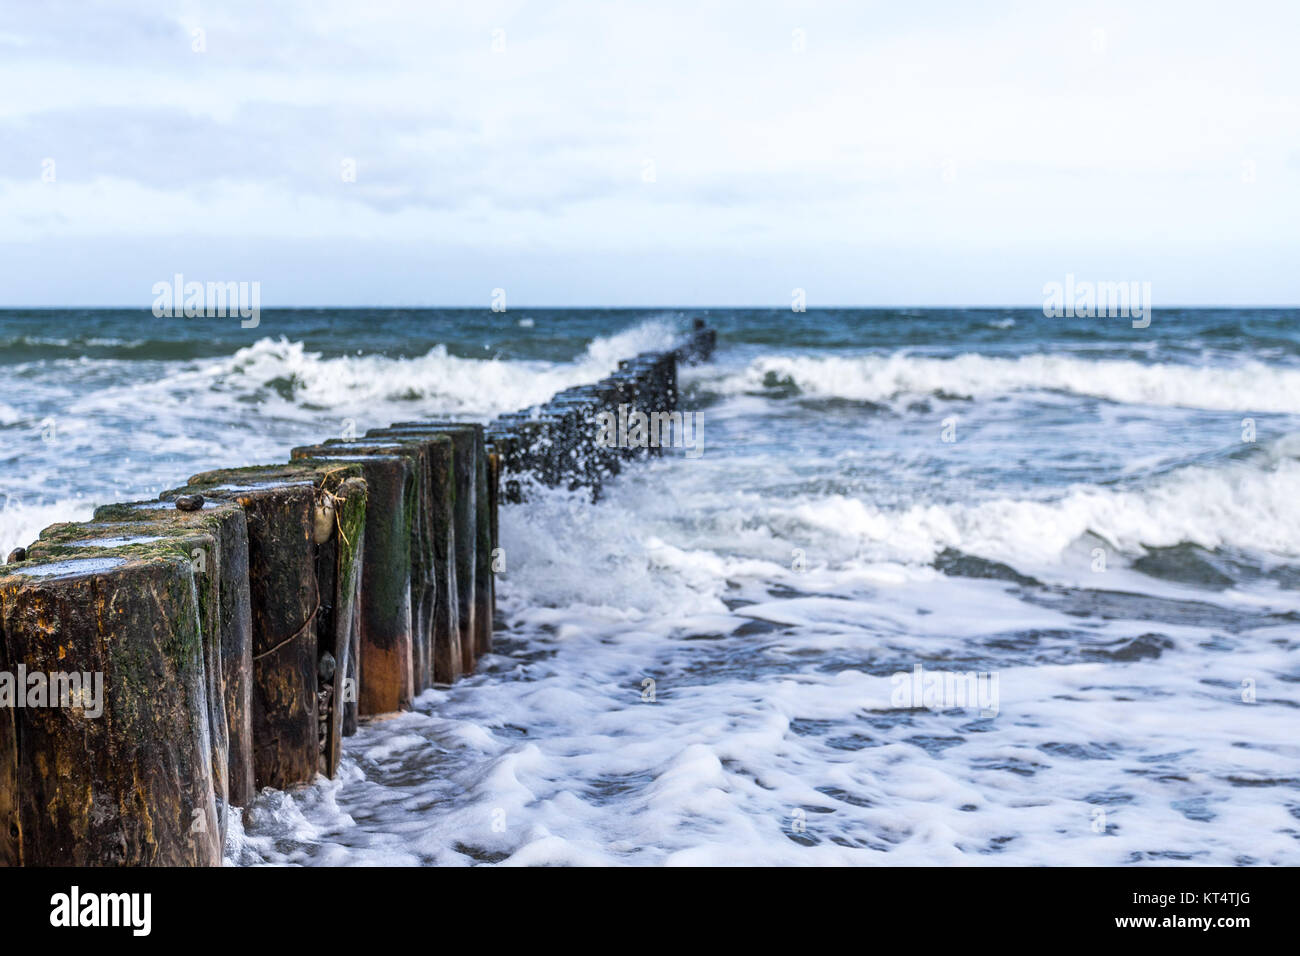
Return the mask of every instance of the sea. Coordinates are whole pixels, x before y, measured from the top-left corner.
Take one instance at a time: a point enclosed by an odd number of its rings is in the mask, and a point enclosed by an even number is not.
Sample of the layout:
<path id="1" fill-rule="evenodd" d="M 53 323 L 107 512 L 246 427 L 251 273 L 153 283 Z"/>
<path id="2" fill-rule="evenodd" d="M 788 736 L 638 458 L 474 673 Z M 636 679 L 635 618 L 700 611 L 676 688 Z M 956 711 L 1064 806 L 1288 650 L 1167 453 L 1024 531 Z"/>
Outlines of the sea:
<path id="1" fill-rule="evenodd" d="M 1300 309 L 1157 309 L 1144 329 L 1123 317 L 1050 318 L 1040 309 L 265 309 L 255 329 L 234 318 L 156 318 L 147 310 L 0 310 L 0 548 L 5 554 L 53 522 L 88 518 L 96 504 L 152 496 L 207 468 L 284 461 L 293 446 L 427 415 L 482 422 L 608 374 L 623 357 L 667 347 L 699 317 L 719 331 L 713 361 L 680 370 L 683 405 L 696 416 L 699 451 L 672 450 L 621 472 L 598 499 L 560 489 L 502 509 L 496 645 L 472 677 L 422 693 L 411 711 L 370 722 L 346 742 L 341 775 L 291 792 L 264 791 L 231 828 L 225 856 L 234 865 L 1300 865 Z"/>

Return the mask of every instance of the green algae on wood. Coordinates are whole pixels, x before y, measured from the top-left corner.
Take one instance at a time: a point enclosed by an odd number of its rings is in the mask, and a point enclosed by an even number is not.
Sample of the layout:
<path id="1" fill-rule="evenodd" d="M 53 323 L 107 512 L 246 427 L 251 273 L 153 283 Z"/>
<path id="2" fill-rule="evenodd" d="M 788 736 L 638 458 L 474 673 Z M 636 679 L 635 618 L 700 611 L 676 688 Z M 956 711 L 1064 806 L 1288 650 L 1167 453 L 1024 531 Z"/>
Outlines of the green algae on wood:
<path id="1" fill-rule="evenodd" d="M 438 563 L 435 537 L 433 445 L 440 441 L 450 443 L 446 435 L 424 441 L 331 440 L 321 445 L 296 448 L 291 453 L 294 459 L 314 458 L 348 460 L 360 456 L 376 455 L 381 456 L 399 455 L 408 459 L 416 475 L 416 504 L 411 518 L 409 539 L 412 616 L 412 690 L 416 694 L 433 685 L 438 601 Z"/>
<path id="2" fill-rule="evenodd" d="M 163 548 L 151 555 L 30 560 L 0 568 L 0 669 L 12 674 L 21 666 L 29 674 L 99 674 L 100 694 L 71 695 L 58 706 L 7 707 L 0 745 L 0 767 L 7 777 L 2 859 L 27 865 L 115 866 L 220 865 L 221 851 L 213 785 L 202 611 L 193 567 L 187 558 Z"/>
<path id="3" fill-rule="evenodd" d="M 220 612 L 221 694 L 228 729 L 227 782 L 228 800 L 231 806 L 248 807 L 256 795 L 252 742 L 252 628 L 248 578 L 248 535 L 245 511 L 235 503 L 213 501 L 200 512 L 183 512 L 155 500 L 105 505 L 95 509 L 93 521 L 83 525 L 54 525 L 42 532 L 42 541 L 67 541 L 83 532 L 62 532 L 63 527 L 84 529 L 92 537 L 80 539 L 83 546 L 91 546 L 91 542 L 126 538 L 128 548 L 132 539 L 151 536 L 178 536 L 198 532 L 210 533 L 217 543 L 213 554 L 207 557 L 207 572 L 216 584 Z M 197 556 L 190 551 L 191 562 L 202 565 L 203 551 Z"/>
<path id="4" fill-rule="evenodd" d="M 375 454 L 322 459 L 300 458 L 291 463 L 301 467 L 351 467 L 364 476 L 368 490 L 359 603 L 358 714 L 363 715 L 381 714 L 409 708 L 413 690 L 412 657 L 413 625 L 411 589 L 411 538 L 418 505 L 417 467 L 403 455 L 381 455 Z"/>
<path id="5" fill-rule="evenodd" d="M 322 765 L 322 755 L 337 746 L 329 741 L 334 718 L 321 719 L 320 655 L 336 648 L 336 624 L 355 613 L 353 592 L 322 591 L 317 578 L 316 516 L 318 508 L 341 495 L 349 479 L 360 481 L 360 469 L 347 465 L 288 464 L 210 471 L 191 477 L 187 486 L 163 493 L 164 501 L 185 494 L 201 494 L 210 499 L 234 501 L 244 509 L 248 521 L 250 595 L 252 611 L 252 727 L 255 785 L 282 788 L 312 781 Z M 333 608 L 333 614 L 322 616 L 322 608 Z"/>
<path id="6" fill-rule="evenodd" d="M 333 440 L 320 447 L 323 454 L 343 454 L 359 452 L 368 448 L 376 451 L 407 454 L 417 461 L 420 479 L 420 537 L 412 542 L 412 583 L 420 582 L 421 600 L 414 602 L 420 610 L 416 617 L 418 690 L 436 683 L 450 683 L 463 672 L 458 625 L 458 601 L 456 588 L 454 507 L 455 487 L 452 437 L 445 434 L 360 439 L 348 442 Z M 295 456 L 306 451 L 295 450 Z"/>
<path id="7" fill-rule="evenodd" d="M 220 521 L 209 519 L 206 527 L 185 527 L 161 521 L 135 528 L 133 534 L 104 535 L 104 526 L 96 524 L 64 523 L 47 527 L 27 552 L 28 559 L 52 563 L 105 557 L 146 559 L 156 555 L 176 556 L 190 563 L 198 601 L 203 645 L 213 783 L 218 815 L 217 826 L 219 844 L 224 845 L 230 796 L 230 727 L 225 705 L 222 627 L 222 591 L 229 588 L 247 588 L 246 572 L 229 580 L 223 550 L 212 530 L 221 530 L 217 525 L 239 523 L 242 528 L 243 513 L 231 508 Z"/>
<path id="8" fill-rule="evenodd" d="M 359 651 L 358 608 L 360 593 L 366 498 L 366 487 L 363 479 L 354 477 L 344 480 L 332 494 L 326 514 L 318 507 L 316 533 L 317 546 L 315 566 L 320 594 L 334 596 L 327 604 L 323 601 L 317 624 L 320 646 L 317 677 L 318 771 L 331 778 L 335 776 L 341 754 L 345 709 L 349 702 L 355 704 L 357 685 L 346 680 L 352 657 Z M 322 519 L 333 523 L 333 527 L 322 528 Z"/>
<path id="9" fill-rule="evenodd" d="M 454 539 L 460 655 L 462 672 L 471 673 L 477 658 L 479 617 L 476 601 L 477 544 L 477 495 L 479 486 L 477 468 L 481 447 L 481 427 L 473 424 L 429 422 L 403 422 L 386 429 L 371 429 L 365 437 L 372 439 L 414 438 L 447 435 L 452 439 L 452 479 L 455 487 L 454 514 L 455 520 Z"/>

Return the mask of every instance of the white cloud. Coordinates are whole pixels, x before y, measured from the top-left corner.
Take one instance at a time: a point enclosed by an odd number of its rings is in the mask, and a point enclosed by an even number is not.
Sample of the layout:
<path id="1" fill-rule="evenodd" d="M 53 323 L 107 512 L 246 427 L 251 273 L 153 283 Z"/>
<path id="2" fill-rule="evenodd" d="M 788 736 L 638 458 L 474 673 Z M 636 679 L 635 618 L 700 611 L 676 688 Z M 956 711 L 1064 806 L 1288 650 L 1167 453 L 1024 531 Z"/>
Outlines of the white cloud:
<path id="1" fill-rule="evenodd" d="M 617 271 L 634 261 L 660 272 L 660 301 L 744 301 L 752 275 L 734 264 L 738 252 L 800 272 L 812 249 L 845 264 L 891 242 L 917 251 L 901 274 L 877 281 L 850 266 L 822 275 L 822 302 L 875 302 L 887 294 L 932 303 L 935 274 L 953 273 L 956 301 L 1034 301 L 1045 260 L 1060 274 L 1104 247 L 1131 251 L 1107 260 L 1126 277 L 1159 277 L 1174 300 L 1204 295 L 1204 271 L 1223 267 L 1223 245 L 1294 251 L 1300 195 L 1300 69 L 1292 50 L 1300 9 L 1281 1 L 1234 5 L 1099 3 L 1072 13 L 1039 4 L 879 6 L 830 3 L 595 5 L 580 3 L 190 4 L 179 16 L 164 2 L 20 6 L 0 37 L 0 85 L 19 94 L 0 99 L 0 235 L 70 259 L 108 238 L 127 237 L 168 249 L 178 237 L 209 240 L 214 269 L 223 244 L 260 240 L 344 247 L 352 241 L 444 245 L 485 261 L 483 273 L 544 274 L 538 264 L 565 256 Z M 9 301 L 33 301 L 48 281 L 0 264 Z M 1289 302 L 1300 297 L 1293 275 L 1265 278 L 1252 301 Z M 589 302 L 590 288 L 542 284 L 547 301 Z M 335 291 L 340 302 L 371 282 L 363 271 Z M 376 274 L 362 301 L 381 302 L 392 289 Z M 40 181 L 46 158 L 56 160 L 57 182 Z M 344 183 L 339 167 L 355 159 L 358 181 Z M 263 260 L 269 281 L 289 263 Z M 492 52 L 495 30 L 504 31 L 504 51 Z M 191 52 L 198 29 L 206 51 Z"/>

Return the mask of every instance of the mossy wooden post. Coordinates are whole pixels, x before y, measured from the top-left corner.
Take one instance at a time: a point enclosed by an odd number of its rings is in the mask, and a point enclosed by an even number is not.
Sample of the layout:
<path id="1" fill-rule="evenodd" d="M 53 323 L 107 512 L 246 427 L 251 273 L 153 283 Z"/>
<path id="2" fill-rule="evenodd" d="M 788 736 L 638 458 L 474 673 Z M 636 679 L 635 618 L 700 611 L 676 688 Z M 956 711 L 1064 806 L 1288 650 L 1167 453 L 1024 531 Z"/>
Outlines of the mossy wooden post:
<path id="1" fill-rule="evenodd" d="M 21 824 L 21 813 L 22 799 L 20 791 L 19 753 L 17 743 L 17 729 L 14 708 L 0 708 L 0 867 L 14 867 L 22 865 Z M 0 618 L 0 668 L 10 670 L 10 663 L 5 646 L 2 618 Z"/>
<path id="2" fill-rule="evenodd" d="M 212 502 L 198 512 L 179 512 L 172 503 L 155 501 L 106 505 L 96 509 L 92 523 L 75 526 L 54 525 L 42 533 L 42 543 L 68 543 L 73 532 L 61 529 L 81 528 L 93 537 L 79 537 L 79 547 L 135 547 L 141 537 L 181 537 L 201 532 L 210 534 L 216 542 L 214 555 L 187 551 L 196 570 L 205 564 L 215 588 L 219 610 L 221 707 L 227 728 L 226 787 L 230 806 L 249 807 L 255 795 L 251 730 L 251 694 L 252 682 L 251 615 L 248 585 L 248 539 L 245 513 L 237 504 Z"/>
<path id="3" fill-rule="evenodd" d="M 5 674 L 27 673 L 26 707 L 14 709 L 15 682 L 0 680 L 0 700 L 10 715 L 0 747 L 0 763 L 14 783 L 2 857 L 27 865 L 108 866 L 221 865 L 221 851 L 213 786 L 201 611 L 197 584 L 189 559 L 162 551 L 147 557 L 100 557 L 57 562 L 27 561 L 0 569 L 0 664 Z M 61 675 L 35 698 L 34 675 Z M 71 674 L 91 675 L 91 690 L 67 683 Z"/>
<path id="4" fill-rule="evenodd" d="M 438 434 L 431 449 L 432 489 L 432 510 L 438 590 L 434 625 L 434 678 L 437 682 L 450 683 L 463 674 L 473 663 L 467 665 L 462 655 L 460 637 L 460 610 L 456 564 L 456 511 L 455 450 L 452 436 Z"/>
<path id="5" fill-rule="evenodd" d="M 353 440 L 331 440 L 323 444 L 292 449 L 293 459 L 314 458 L 347 460 L 358 455 L 399 455 L 408 458 L 417 478 L 416 506 L 413 514 L 409 539 L 413 622 L 412 657 L 413 691 L 417 694 L 434 683 L 438 602 L 438 571 L 434 500 L 435 490 L 435 446 L 442 444 L 450 446 L 450 437 L 434 436 L 418 440 L 371 439 Z"/>
<path id="6" fill-rule="evenodd" d="M 224 584 L 221 549 L 212 531 L 219 522 L 210 522 L 209 527 L 180 525 L 163 521 L 152 524 L 127 526 L 137 533 L 124 535 L 101 523 L 61 523 L 44 528 L 38 541 L 27 548 L 27 559 L 52 563 L 84 559 L 147 558 L 161 554 L 179 557 L 191 563 L 201 620 L 213 785 L 217 809 L 218 842 L 224 846 L 229 805 L 229 723 L 225 707 L 223 663 L 221 597 Z M 242 512 L 233 508 L 233 512 L 242 521 Z M 247 589 L 246 575 L 241 585 Z"/>
<path id="7" fill-rule="evenodd" d="M 455 485 L 455 530 L 454 537 L 461 666 L 465 673 L 471 672 L 478 655 L 480 620 L 477 575 L 479 566 L 478 547 L 479 537 L 477 497 L 480 486 L 479 473 L 479 460 L 482 456 L 482 426 L 460 423 L 426 422 L 400 422 L 386 429 L 374 429 L 367 433 L 367 438 L 415 437 L 444 434 L 451 437 L 453 445 L 453 474 Z"/>
<path id="8" fill-rule="evenodd" d="M 345 710 L 349 702 L 355 704 L 358 696 L 358 683 L 347 683 L 349 663 L 359 649 L 358 615 L 363 565 L 360 554 L 364 544 L 367 487 L 362 477 L 347 477 L 332 490 L 334 530 L 328 536 L 320 521 L 316 525 L 316 569 L 318 585 L 322 594 L 333 594 L 333 600 L 322 608 L 318 621 L 318 639 L 322 645 L 318 658 L 318 720 L 319 772 L 332 778 L 336 775 L 345 733 Z"/>
<path id="9" fill-rule="evenodd" d="M 490 468 L 482 425 L 475 425 L 476 549 L 475 590 L 476 614 L 476 657 L 480 658 L 491 653 L 494 615 L 493 562 L 493 505 L 495 497 L 490 486 Z"/>
<path id="10" fill-rule="evenodd" d="M 250 476 L 228 492 L 246 512 L 248 522 L 253 674 L 251 715 L 256 787 L 283 788 L 313 780 L 317 770 L 316 651 L 315 620 L 320 603 L 314 564 L 313 532 L 315 497 L 312 482 L 257 482 L 257 476 Z M 230 483 L 221 473 L 195 476 L 183 493 L 222 494 L 218 487 Z"/>
<path id="11" fill-rule="evenodd" d="M 338 508 L 338 498 L 364 498 L 360 468 L 345 466 L 324 468 L 302 463 L 212 471 L 193 476 L 186 487 L 163 493 L 166 500 L 193 493 L 238 503 L 248 515 L 249 569 L 253 643 L 252 734 L 256 785 L 282 788 L 312 781 L 318 771 L 334 772 L 328 755 L 337 751 L 342 719 L 332 693 L 321 699 L 324 652 L 346 653 L 351 616 L 355 611 L 349 565 L 322 589 L 317 570 L 320 546 L 334 539 L 341 517 L 355 512 Z M 335 551 L 351 562 L 359 558 L 345 546 Z M 359 539 L 357 529 L 344 529 L 350 542 Z"/>
<path id="12" fill-rule="evenodd" d="M 220 682 L 222 703 L 228 728 L 226 774 L 228 800 L 232 806 L 248 807 L 255 795 L 251 735 L 251 689 L 252 685 L 251 614 L 248 587 L 248 546 L 246 518 L 243 509 L 231 502 L 211 502 L 199 512 L 179 512 L 171 502 L 152 501 L 109 505 L 96 509 L 93 522 L 79 526 L 96 537 L 80 540 L 77 546 L 122 547 L 131 549 L 139 539 L 154 536 L 178 537 L 205 531 L 215 539 L 216 547 L 211 555 L 205 549 L 196 555 L 191 547 L 187 551 L 197 572 L 209 574 L 215 588 L 220 620 Z M 42 540 L 71 546 L 70 531 L 63 531 L 64 526 L 53 526 L 42 533 Z"/>
<path id="13" fill-rule="evenodd" d="M 363 716 L 393 712 L 409 708 L 413 693 L 413 652 L 414 622 L 411 579 L 411 544 L 413 523 L 417 520 L 419 486 L 417 469 L 410 459 L 400 454 L 341 454 L 329 459 L 297 459 L 292 463 L 299 466 L 359 468 L 366 481 L 368 492 L 362 560 L 359 614 L 358 713 Z"/>
<path id="14" fill-rule="evenodd" d="M 422 583 L 424 612 L 417 633 L 423 636 L 424 644 L 419 660 L 424 669 L 419 687 L 454 681 L 463 671 L 459 638 L 457 580 L 455 570 L 455 487 L 453 438 L 448 433 L 421 434 L 372 435 L 352 442 L 331 441 L 317 448 L 330 455 L 367 448 L 397 452 L 407 448 L 418 460 L 423 488 L 420 495 L 421 539 L 412 543 L 413 587 L 417 577 Z M 295 448 L 294 455 L 309 453 Z"/>

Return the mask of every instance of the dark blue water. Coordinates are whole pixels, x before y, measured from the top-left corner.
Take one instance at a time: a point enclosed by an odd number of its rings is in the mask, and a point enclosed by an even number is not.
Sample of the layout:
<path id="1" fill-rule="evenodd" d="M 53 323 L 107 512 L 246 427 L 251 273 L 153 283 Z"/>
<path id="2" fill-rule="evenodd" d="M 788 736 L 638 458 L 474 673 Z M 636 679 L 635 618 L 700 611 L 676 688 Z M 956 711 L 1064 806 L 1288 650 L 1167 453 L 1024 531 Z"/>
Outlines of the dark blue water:
<path id="1" fill-rule="evenodd" d="M 5 364 L 64 358 L 147 360 L 184 360 L 228 355 L 260 338 L 284 336 L 327 358 L 362 353 L 411 358 L 443 344 L 452 355 L 481 359 L 483 352 L 515 359 L 571 360 L 590 341 L 653 317 L 681 324 L 686 317 L 705 317 L 729 344 L 835 350 L 878 349 L 968 349 L 995 354 L 1036 349 L 1096 350 L 1117 357 L 1143 357 L 1156 348 L 1166 360 L 1202 361 L 1208 356 L 1250 353 L 1259 359 L 1280 360 L 1300 358 L 1300 314 L 1294 309 L 1166 309 L 1148 329 L 1134 330 L 1124 318 L 1079 319 L 1047 318 L 1038 309 L 815 309 L 800 314 L 781 309 L 515 309 L 500 314 L 481 309 L 273 309 L 262 312 L 257 329 L 241 329 L 239 318 L 156 318 L 146 309 L 0 309 L 0 360 Z"/>

